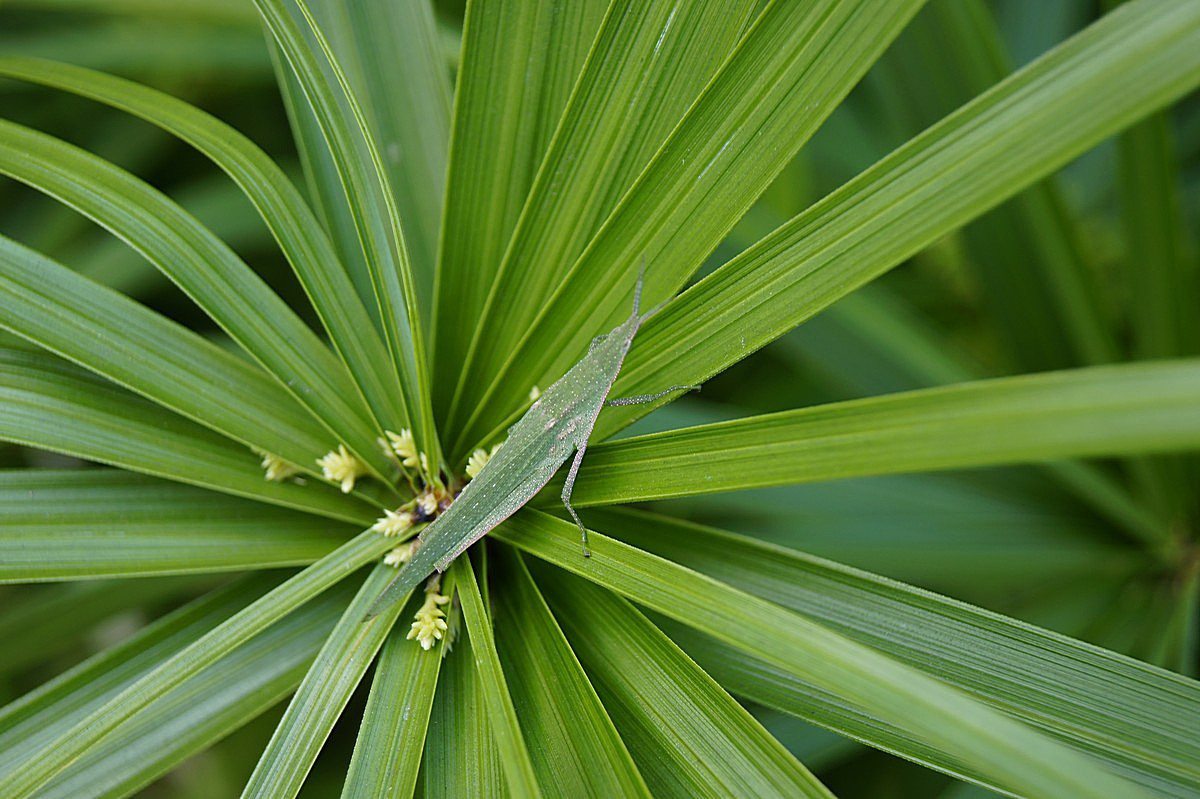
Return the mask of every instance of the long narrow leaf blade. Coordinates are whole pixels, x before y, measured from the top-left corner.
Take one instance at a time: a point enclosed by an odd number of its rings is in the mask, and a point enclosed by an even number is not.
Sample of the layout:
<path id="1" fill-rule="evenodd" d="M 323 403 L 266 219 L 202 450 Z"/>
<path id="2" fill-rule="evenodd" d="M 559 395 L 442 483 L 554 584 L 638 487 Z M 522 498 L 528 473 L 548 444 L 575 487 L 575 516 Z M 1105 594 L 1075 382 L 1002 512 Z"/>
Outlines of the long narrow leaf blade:
<path id="1" fill-rule="evenodd" d="M 0 777 L 0 795 L 25 799 L 109 737 L 125 722 L 163 693 L 180 685 L 190 677 L 200 673 L 274 623 L 381 554 L 392 545 L 392 541 L 368 530 L 232 616 L 203 636 L 162 662 L 24 759 L 14 772 Z"/>
<path id="2" fill-rule="evenodd" d="M 645 259 L 647 306 L 676 292 L 845 95 L 924 1 L 897 0 L 883 4 L 869 0 L 805 0 L 770 3 L 603 225 L 517 347 L 510 347 L 476 363 L 479 391 L 466 398 L 468 407 L 479 409 L 465 439 L 476 442 L 523 402 L 531 384 L 543 385 L 560 375 L 585 352 L 589 339 L 627 315 L 639 264 Z"/>
<path id="3" fill-rule="evenodd" d="M 736 362 L 835 301 L 1153 109 L 1166 105 L 1200 83 L 1200 6 L 1187 0 L 1140 0 L 1110 14 L 915 139 L 685 292 L 645 326 L 634 344 L 615 390 L 616 396 L 657 391 L 665 385 L 698 383 Z M 644 407 L 616 409 L 600 420 L 596 433 L 605 436 L 651 409 Z"/>
<path id="4" fill-rule="evenodd" d="M 459 384 L 457 394 L 471 396 L 471 382 L 486 372 L 495 356 L 515 345 L 580 253 L 728 55 L 756 13 L 759 4 L 743 0 L 719 4 L 619 1 L 608 10 L 557 130 L 529 192 L 498 271 L 472 269 L 462 281 L 470 296 L 479 294 L 479 285 L 489 289 L 484 307 L 455 305 L 469 320 L 479 316 L 469 351 L 462 350 L 462 325 L 449 329 L 440 379 Z M 494 142 L 467 152 L 473 161 L 490 156 Z M 474 229 L 474 220 L 447 218 L 447 223 Z M 451 408 L 450 429 L 459 420 L 464 406 Z M 470 180 L 469 192 L 484 192 L 479 180 Z M 458 236 L 447 238 L 447 254 L 452 256 Z M 485 118 L 494 126 L 500 121 L 489 113 Z M 490 72 L 485 79 L 489 90 L 494 80 Z M 522 75 L 528 67 L 518 61 Z M 540 160 L 543 150 L 531 153 Z M 477 373 L 475 359 L 482 359 Z"/>
<path id="5" fill-rule="evenodd" d="M 478 0 L 467 5 L 456 95 L 447 190 L 440 246 L 434 337 L 434 403 L 440 415 L 447 412 L 485 306 L 489 291 L 538 168 L 608 5 L 604 0 L 551 0 L 520 6 L 500 0 Z"/>
<path id="6" fill-rule="evenodd" d="M 550 587 L 553 606 L 578 652 L 643 769 L 656 796 L 833 797 L 826 788 L 756 722 L 754 718 L 627 601 L 593 585 L 560 573 L 538 577 Z"/>
<path id="7" fill-rule="evenodd" d="M 139 393 L 154 402 L 234 439 L 273 453 L 312 474 L 316 459 L 326 450 L 327 432 L 274 381 L 251 364 L 227 352 L 187 328 L 0 235 L 0 326 Z"/>
<path id="8" fill-rule="evenodd" d="M 322 228 L 297 190 L 271 159 L 242 134 L 197 108 L 164 93 L 118 78 L 68 65 L 33 59 L 0 58 L 0 76 L 30 81 L 72 92 L 129 112 L 175 135 L 205 154 L 237 184 L 255 206 L 289 260 L 337 348 L 378 421 L 388 429 L 398 430 L 408 423 L 397 403 L 394 373 L 387 365 L 387 351 Z"/>
<path id="9" fill-rule="evenodd" d="M 650 793 L 628 749 L 611 722 L 606 707 L 599 699 L 520 556 L 505 547 L 489 550 L 489 568 L 496 577 L 494 593 L 497 647 L 521 724 L 529 738 L 538 744 L 529 751 L 538 780 L 546 795 L 568 797 L 650 797 Z"/>
<path id="10" fill-rule="evenodd" d="M 461 601 L 465 626 L 472 643 L 471 649 L 494 739 L 501 758 L 501 768 L 512 795 L 535 799 L 542 795 L 496 649 L 491 616 L 486 608 L 469 557 L 456 563 L 453 578 Z"/>
<path id="11" fill-rule="evenodd" d="M 381 563 L 374 568 L 327 638 L 261 756 L 242 793 L 243 797 L 294 797 L 299 791 L 317 755 L 353 692 L 383 643 L 404 602 L 400 602 L 384 613 L 364 623 L 361 616 L 393 575 L 394 569 Z"/>
<path id="12" fill-rule="evenodd" d="M 0 471 L 0 583 L 213 572 L 303 565 L 318 560 L 348 538 L 356 529 L 318 517 L 115 470 L 23 470 Z"/>
<path id="13" fill-rule="evenodd" d="M 159 191 L 112 164 L 71 145 L 22 126 L 0 121 L 0 171 L 52 196 L 86 214 L 134 247 L 182 288 L 295 398 L 378 474 L 386 474 L 391 468 L 374 442 L 378 431 L 343 365 L 297 315 L 231 249 Z M 338 442 L 333 440 L 322 451 L 333 449 Z"/>
<path id="14" fill-rule="evenodd" d="M 639 511 L 591 510 L 599 527 L 617 532 L 623 540 L 789 608 L 916 667 L 937 672 L 943 680 L 1093 756 L 1147 788 L 1166 795 L 1183 796 L 1200 791 L 1200 745 L 1192 729 L 1200 708 L 1200 683 L 1037 627 L 862 571 L 730 533 Z M 732 688 L 754 687 L 750 695 L 895 752 L 945 770 L 954 770 L 938 752 L 920 747 L 900 730 L 889 729 L 770 667 L 713 642 L 714 657 L 700 659 Z"/>
<path id="15" fill-rule="evenodd" d="M 813 683 L 834 696 L 940 750 L 1011 792 L 1046 797 L 1133 796 L 1142 794 L 1134 785 L 1113 775 L 1091 759 L 973 699 L 966 694 L 805 617 L 675 564 L 598 535 L 592 535 L 592 558 L 580 558 L 576 526 L 536 512 L 525 512 L 509 520 L 494 533 L 505 541 L 711 635 L 788 673 Z"/>
<path id="16" fill-rule="evenodd" d="M 590 447 L 577 487 L 577 504 L 602 504 L 850 477 L 1071 458 L 1200 448 L 1200 359 L 1117 365 L 989 380 L 826 405 L 626 439 Z"/>
<path id="17" fill-rule="evenodd" d="M 428 652 L 407 637 L 408 628 L 402 623 L 394 625 L 379 656 L 359 732 L 342 791 L 342 799 L 406 799 L 412 795 L 417 784 L 423 751 L 444 652 Z M 415 612 L 416 604 L 410 603 L 408 610 Z M 402 612 L 399 619 L 409 618 Z"/>
<path id="18" fill-rule="evenodd" d="M 85 459 L 358 524 L 369 524 L 373 516 L 372 506 L 320 483 L 273 482 L 265 480 L 256 456 L 244 447 L 58 359 L 41 353 L 4 348 L 0 352 L 0 440 L 64 453 Z"/>
<path id="19" fill-rule="evenodd" d="M 304 0 L 254 0 L 257 7 L 312 110 L 340 176 L 373 285 L 387 343 L 398 374 L 407 415 L 413 424 L 419 447 L 429 455 L 432 469 L 437 470 L 441 455 L 431 410 L 421 323 L 414 280 L 405 245 L 402 225 L 380 154 L 366 120 L 329 45 Z"/>

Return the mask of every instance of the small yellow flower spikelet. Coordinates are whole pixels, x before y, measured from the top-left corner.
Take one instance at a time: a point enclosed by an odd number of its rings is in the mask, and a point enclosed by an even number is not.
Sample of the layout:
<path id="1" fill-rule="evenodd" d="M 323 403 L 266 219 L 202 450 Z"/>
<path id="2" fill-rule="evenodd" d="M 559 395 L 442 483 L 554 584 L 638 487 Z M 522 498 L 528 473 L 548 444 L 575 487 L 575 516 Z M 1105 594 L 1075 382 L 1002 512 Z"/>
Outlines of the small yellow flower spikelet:
<path id="1" fill-rule="evenodd" d="M 281 482 L 297 474 L 300 470 L 298 466 L 275 455 L 266 451 L 255 449 L 255 453 L 261 457 L 261 464 L 265 472 L 265 479 L 274 482 Z"/>
<path id="2" fill-rule="evenodd" d="M 474 479 L 482 470 L 490 458 L 489 453 L 483 449 L 477 449 L 471 454 L 466 467 L 466 473 L 469 478 Z"/>
<path id="3" fill-rule="evenodd" d="M 391 567 L 398 567 L 406 563 L 410 560 L 415 549 L 415 542 L 410 542 L 396 547 L 389 551 L 384 558 L 384 564 Z"/>
<path id="4" fill-rule="evenodd" d="M 417 497 L 416 501 L 418 507 L 426 518 L 433 517 L 438 512 L 439 506 L 439 500 L 437 494 L 433 491 L 427 489 Z"/>
<path id="5" fill-rule="evenodd" d="M 337 449 L 331 451 L 316 461 L 321 467 L 326 479 L 339 483 L 343 493 L 349 493 L 354 487 L 356 479 L 366 474 L 367 470 L 364 464 L 353 455 L 347 451 L 344 445 L 339 444 Z"/>
<path id="6" fill-rule="evenodd" d="M 384 517 L 379 518 L 371 528 L 374 532 L 379 532 L 388 537 L 400 535 L 412 527 L 415 520 L 414 514 L 406 510 L 386 510 Z"/>
<path id="7" fill-rule="evenodd" d="M 468 477 L 474 479 L 482 470 L 499 449 L 501 445 L 497 444 L 489 452 L 483 449 L 476 449 L 471 455 L 465 470 Z"/>
<path id="8" fill-rule="evenodd" d="M 435 584 L 425 590 L 425 601 L 415 615 L 415 619 L 407 636 L 409 640 L 416 639 L 423 649 L 428 651 L 436 641 L 441 639 L 448 628 L 444 612 L 441 607 L 450 602 L 450 597 L 443 595 L 439 592 L 439 586 Z"/>
<path id="9" fill-rule="evenodd" d="M 533 385 L 528 395 L 528 399 L 532 402 L 540 398 L 541 394 L 540 388 L 536 385 Z"/>
<path id="10" fill-rule="evenodd" d="M 398 434 L 391 431 L 384 431 L 389 443 L 394 454 L 405 467 L 417 467 L 420 463 L 420 457 L 416 448 L 415 440 L 410 429 L 405 428 Z"/>

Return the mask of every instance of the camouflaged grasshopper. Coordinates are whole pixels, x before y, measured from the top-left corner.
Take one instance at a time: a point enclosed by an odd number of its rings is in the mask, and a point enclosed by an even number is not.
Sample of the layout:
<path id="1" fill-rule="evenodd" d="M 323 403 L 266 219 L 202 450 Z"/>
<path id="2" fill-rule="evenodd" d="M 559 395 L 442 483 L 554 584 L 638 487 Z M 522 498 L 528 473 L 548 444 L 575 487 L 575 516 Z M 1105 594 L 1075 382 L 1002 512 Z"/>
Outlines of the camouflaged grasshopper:
<path id="1" fill-rule="evenodd" d="M 526 413 L 509 429 L 508 437 L 475 478 L 470 481 L 446 511 L 434 520 L 420 535 L 412 557 L 380 595 L 368 613 L 368 619 L 407 594 L 436 569 L 443 572 L 456 557 L 531 500 L 575 452 L 562 492 L 563 502 L 581 531 L 584 556 L 588 558 L 587 531 L 570 501 L 574 483 L 599 412 L 605 405 L 616 406 L 650 402 L 677 391 L 699 388 L 695 386 L 673 386 L 659 393 L 607 399 L 638 328 L 662 306 L 638 315 L 644 275 L 640 274 L 635 288 L 633 310 L 628 319 L 608 333 L 594 338 L 586 355 L 535 400 Z"/>

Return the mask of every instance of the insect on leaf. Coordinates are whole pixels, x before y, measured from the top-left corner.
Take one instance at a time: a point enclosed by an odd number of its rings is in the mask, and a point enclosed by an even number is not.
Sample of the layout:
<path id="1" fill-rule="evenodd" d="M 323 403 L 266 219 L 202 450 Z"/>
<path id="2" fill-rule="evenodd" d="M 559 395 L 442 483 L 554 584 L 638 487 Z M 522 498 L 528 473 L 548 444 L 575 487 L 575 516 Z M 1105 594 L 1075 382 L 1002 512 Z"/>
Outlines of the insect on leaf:
<path id="1" fill-rule="evenodd" d="M 510 428 L 508 438 L 444 513 L 423 531 L 411 559 L 370 608 L 368 619 L 407 593 L 434 570 L 443 571 L 456 557 L 531 500 L 575 452 L 561 498 L 582 532 L 584 556 L 588 555 L 586 530 L 570 502 L 572 487 L 587 446 L 589 438 L 639 326 L 658 309 L 639 316 L 642 275 L 638 277 L 632 313 L 621 325 L 593 340 L 586 355 L 535 400 L 526 413 Z M 608 401 L 621 404 L 657 399 L 661 394 Z M 692 387 L 677 385 L 663 393 Z"/>

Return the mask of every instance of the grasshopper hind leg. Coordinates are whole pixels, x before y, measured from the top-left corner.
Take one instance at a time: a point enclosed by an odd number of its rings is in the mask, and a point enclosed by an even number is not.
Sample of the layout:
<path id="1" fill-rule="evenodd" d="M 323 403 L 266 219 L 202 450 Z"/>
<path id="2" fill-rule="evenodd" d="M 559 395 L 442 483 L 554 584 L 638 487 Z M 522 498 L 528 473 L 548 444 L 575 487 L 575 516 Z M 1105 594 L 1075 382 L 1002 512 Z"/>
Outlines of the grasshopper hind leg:
<path id="1" fill-rule="evenodd" d="M 566 478 L 561 496 L 563 503 L 579 528 L 581 533 L 583 556 L 590 557 L 591 553 L 588 544 L 588 532 L 578 514 L 571 504 L 570 499 L 576 478 L 586 450 L 587 442 L 583 441 L 578 447 Z"/>

